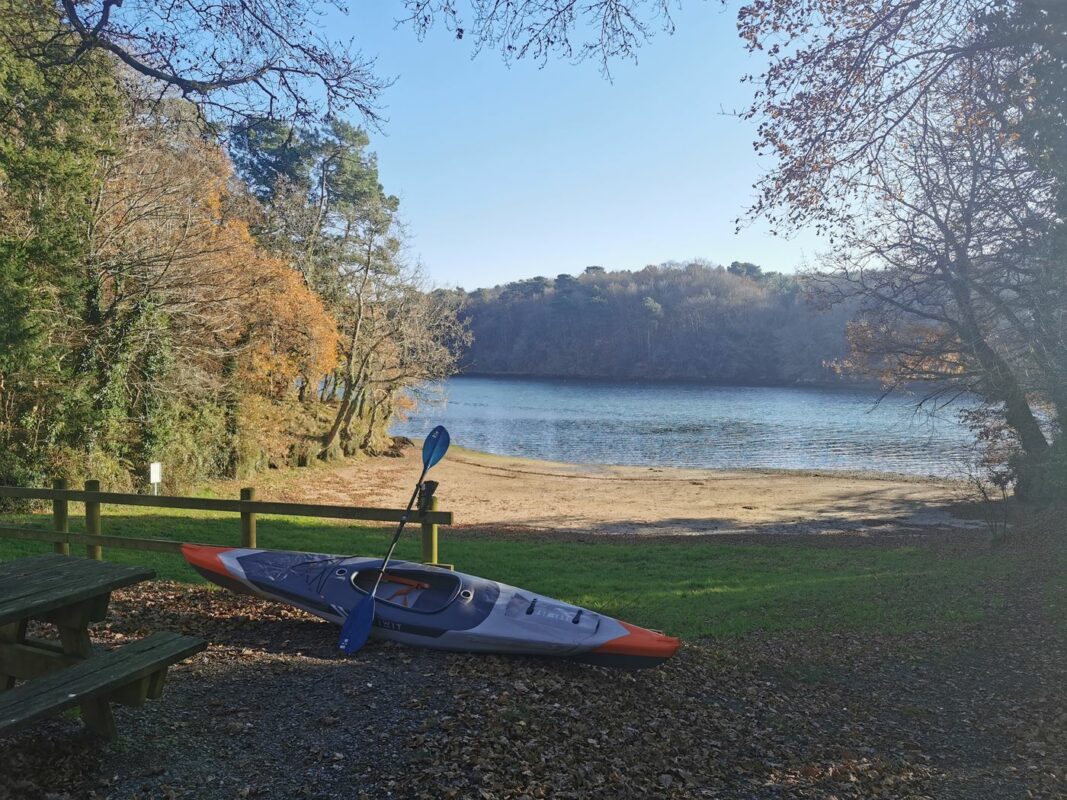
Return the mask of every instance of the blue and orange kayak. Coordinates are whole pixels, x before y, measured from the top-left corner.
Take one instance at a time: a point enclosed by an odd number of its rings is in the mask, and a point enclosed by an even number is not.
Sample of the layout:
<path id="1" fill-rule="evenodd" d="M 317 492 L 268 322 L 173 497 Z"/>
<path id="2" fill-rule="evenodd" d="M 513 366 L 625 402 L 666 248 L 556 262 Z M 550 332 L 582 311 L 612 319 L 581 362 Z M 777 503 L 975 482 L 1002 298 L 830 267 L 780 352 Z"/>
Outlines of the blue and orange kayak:
<path id="1" fill-rule="evenodd" d="M 628 669 L 656 666 L 675 655 L 681 640 L 569 604 L 494 581 L 436 567 L 392 560 L 375 596 L 374 637 L 441 650 L 557 657 Z M 382 565 L 381 559 L 258 549 L 213 547 L 187 544 L 181 549 L 187 561 L 209 581 L 236 592 L 253 594 L 292 605 L 341 626 L 349 612 L 370 590 Z"/>

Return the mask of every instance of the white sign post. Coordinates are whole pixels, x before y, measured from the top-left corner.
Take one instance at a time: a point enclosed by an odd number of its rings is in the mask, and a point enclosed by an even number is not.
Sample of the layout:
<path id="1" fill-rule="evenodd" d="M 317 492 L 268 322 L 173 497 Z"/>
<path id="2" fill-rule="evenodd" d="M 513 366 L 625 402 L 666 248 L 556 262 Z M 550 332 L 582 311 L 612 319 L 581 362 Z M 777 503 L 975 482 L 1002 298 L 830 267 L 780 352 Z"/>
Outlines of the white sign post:
<path id="1" fill-rule="evenodd" d="M 159 489 L 162 479 L 162 466 L 161 462 L 151 462 L 149 466 L 149 477 L 153 495 L 159 495 Z"/>

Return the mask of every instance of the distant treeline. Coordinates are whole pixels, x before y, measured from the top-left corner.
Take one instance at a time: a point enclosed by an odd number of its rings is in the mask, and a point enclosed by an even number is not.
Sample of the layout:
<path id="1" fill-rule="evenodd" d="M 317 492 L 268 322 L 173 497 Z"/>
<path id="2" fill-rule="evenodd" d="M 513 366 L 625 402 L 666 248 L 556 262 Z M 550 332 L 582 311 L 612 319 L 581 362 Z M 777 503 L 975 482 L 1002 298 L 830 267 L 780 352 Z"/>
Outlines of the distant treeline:
<path id="1" fill-rule="evenodd" d="M 828 383 L 844 380 L 831 365 L 847 356 L 846 326 L 851 312 L 844 304 L 822 311 L 809 302 L 803 277 L 764 272 L 755 264 L 734 262 L 727 267 L 699 261 L 649 266 L 639 271 L 612 271 L 590 266 L 579 276 L 538 277 L 463 294 L 463 311 L 474 339 L 460 362 L 467 373 L 551 376 L 704 380 L 719 382 L 766 384 Z"/>

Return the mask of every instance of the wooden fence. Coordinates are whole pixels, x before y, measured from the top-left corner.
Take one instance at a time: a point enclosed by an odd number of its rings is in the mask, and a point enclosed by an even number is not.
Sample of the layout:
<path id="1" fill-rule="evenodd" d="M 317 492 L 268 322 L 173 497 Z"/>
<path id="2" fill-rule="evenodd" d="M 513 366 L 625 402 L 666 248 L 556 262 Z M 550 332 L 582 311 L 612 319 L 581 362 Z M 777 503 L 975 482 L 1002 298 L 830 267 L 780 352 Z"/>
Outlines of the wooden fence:
<path id="1" fill-rule="evenodd" d="M 54 480 L 52 489 L 0 486 L 0 497 L 45 500 L 52 500 L 53 530 L 0 524 L 0 537 L 51 542 L 58 553 L 69 554 L 70 545 L 85 545 L 88 558 L 101 560 L 104 547 L 180 554 L 181 542 L 164 539 L 103 535 L 101 505 L 112 505 L 230 512 L 240 514 L 240 537 L 235 546 L 253 548 L 257 547 L 256 518 L 258 514 L 368 521 L 399 522 L 405 511 L 396 509 L 258 501 L 252 488 L 240 489 L 240 499 L 223 499 L 142 495 L 100 491 L 99 481 L 86 480 L 84 490 L 70 489 L 66 480 Z M 421 525 L 422 561 L 431 564 L 438 564 L 438 526 L 452 524 L 452 513 L 438 510 L 437 498 L 433 497 L 426 511 L 412 511 L 411 521 Z M 85 503 L 85 534 L 69 532 L 69 505 L 72 501 Z"/>

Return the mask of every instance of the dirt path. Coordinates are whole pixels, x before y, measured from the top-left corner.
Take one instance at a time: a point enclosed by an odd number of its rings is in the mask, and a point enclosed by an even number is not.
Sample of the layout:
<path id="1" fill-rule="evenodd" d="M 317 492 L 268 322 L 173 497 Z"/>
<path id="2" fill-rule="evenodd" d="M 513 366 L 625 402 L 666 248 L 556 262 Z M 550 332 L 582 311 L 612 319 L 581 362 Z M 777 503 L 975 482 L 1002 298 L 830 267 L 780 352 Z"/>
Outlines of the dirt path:
<path id="1" fill-rule="evenodd" d="M 440 482 L 441 506 L 455 513 L 458 526 L 486 529 L 497 527 L 626 534 L 821 533 L 849 532 L 866 534 L 935 527 L 982 528 L 982 521 L 960 518 L 967 487 L 948 481 L 870 474 L 823 472 L 739 471 L 575 465 L 496 456 L 453 448 L 431 476 Z M 419 472 L 418 451 L 412 447 L 400 458 L 378 458 L 337 467 L 291 472 L 268 478 L 260 484 L 260 496 L 284 500 L 402 507 Z"/>

